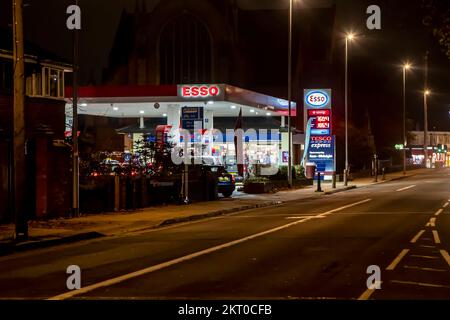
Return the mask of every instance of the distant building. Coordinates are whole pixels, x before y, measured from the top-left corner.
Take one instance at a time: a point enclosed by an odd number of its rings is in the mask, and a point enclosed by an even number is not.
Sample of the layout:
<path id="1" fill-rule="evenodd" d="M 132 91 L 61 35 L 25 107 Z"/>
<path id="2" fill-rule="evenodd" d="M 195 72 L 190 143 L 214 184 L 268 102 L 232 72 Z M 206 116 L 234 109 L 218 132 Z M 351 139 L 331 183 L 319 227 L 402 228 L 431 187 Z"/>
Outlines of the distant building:
<path id="1" fill-rule="evenodd" d="M 64 99 L 65 73 L 72 71 L 69 65 L 45 58 L 45 52 L 38 56 L 39 50 L 32 46 L 26 45 L 26 52 L 30 53 L 25 56 L 26 99 L 25 104 L 26 154 L 27 172 L 23 172 L 27 180 L 27 188 L 24 190 L 28 216 L 37 218 L 61 215 L 67 212 L 70 208 L 70 161 L 70 147 L 64 143 L 65 121 L 65 103 Z M 11 33 L 1 30 L 1 35 L 0 52 L 0 204 L 0 222 L 6 222 L 14 220 L 11 211 L 11 151 L 13 96 L 13 59 L 11 49 L 12 44 Z"/>
<path id="2" fill-rule="evenodd" d="M 426 142 L 428 147 L 427 152 L 429 161 L 427 166 L 436 167 L 450 167 L 450 132 L 429 131 L 428 133 Z M 408 135 L 408 142 L 407 149 L 411 151 L 412 163 L 417 165 L 421 164 L 425 164 L 424 160 L 425 156 L 424 147 L 425 136 L 423 131 L 411 131 Z"/>

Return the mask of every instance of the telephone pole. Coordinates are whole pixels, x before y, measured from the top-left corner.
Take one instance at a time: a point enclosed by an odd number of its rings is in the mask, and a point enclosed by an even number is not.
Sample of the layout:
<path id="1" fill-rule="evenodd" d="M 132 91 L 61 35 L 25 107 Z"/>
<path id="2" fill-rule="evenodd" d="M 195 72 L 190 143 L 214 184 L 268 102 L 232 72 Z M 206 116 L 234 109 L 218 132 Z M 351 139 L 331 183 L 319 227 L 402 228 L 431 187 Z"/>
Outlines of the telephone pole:
<path id="1" fill-rule="evenodd" d="M 73 31 L 73 95 L 72 99 L 73 101 L 73 113 L 72 136 L 72 162 L 73 166 L 72 171 L 73 176 L 72 187 L 72 215 L 78 218 L 79 214 L 79 164 L 78 129 L 78 90 L 79 50 L 79 30 L 75 28 Z M 76 4 L 78 7 L 78 0 L 77 0 Z"/>
<path id="2" fill-rule="evenodd" d="M 14 94 L 13 113 L 12 118 L 13 122 L 12 147 L 13 158 L 12 165 L 12 195 L 13 199 L 11 208 L 14 215 L 15 225 L 15 236 L 16 240 L 26 240 L 28 237 L 28 226 L 24 203 L 26 203 L 26 199 L 24 198 L 26 186 L 26 162 L 25 155 L 26 151 L 25 134 L 25 83 L 24 70 L 25 70 L 24 59 L 23 14 L 22 16 L 23 0 L 13 0 L 13 59 L 14 81 Z"/>

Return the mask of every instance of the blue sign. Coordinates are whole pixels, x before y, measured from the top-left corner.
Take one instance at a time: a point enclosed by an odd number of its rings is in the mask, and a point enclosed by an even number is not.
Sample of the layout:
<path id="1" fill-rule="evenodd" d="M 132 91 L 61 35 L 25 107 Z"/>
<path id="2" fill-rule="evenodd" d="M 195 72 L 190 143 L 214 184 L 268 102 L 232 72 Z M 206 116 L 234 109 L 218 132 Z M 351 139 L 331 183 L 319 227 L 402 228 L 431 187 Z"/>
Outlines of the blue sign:
<path id="1" fill-rule="evenodd" d="M 330 129 L 311 129 L 311 135 L 330 135 Z"/>
<path id="2" fill-rule="evenodd" d="M 335 136 L 311 136 L 309 141 L 308 156 L 308 161 L 315 163 L 316 165 L 317 172 L 330 175 L 335 169 Z"/>
<path id="3" fill-rule="evenodd" d="M 204 116 L 203 107 L 183 107 L 181 112 L 182 126 L 183 129 L 191 130 L 198 129 L 203 129 L 203 118 Z"/>

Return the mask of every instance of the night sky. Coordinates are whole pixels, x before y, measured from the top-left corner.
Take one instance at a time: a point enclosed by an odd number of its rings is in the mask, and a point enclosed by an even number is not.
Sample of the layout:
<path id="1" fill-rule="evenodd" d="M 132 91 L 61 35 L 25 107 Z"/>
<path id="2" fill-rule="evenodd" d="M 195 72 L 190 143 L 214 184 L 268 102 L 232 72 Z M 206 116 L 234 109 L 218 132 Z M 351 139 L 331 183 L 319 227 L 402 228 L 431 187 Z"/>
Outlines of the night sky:
<path id="1" fill-rule="evenodd" d="M 373 119 L 374 130 L 384 131 L 383 122 L 386 117 L 396 117 L 400 123 L 401 119 L 398 113 L 391 113 L 392 100 L 401 105 L 401 62 L 406 57 L 415 67 L 408 75 L 408 117 L 413 119 L 412 126 L 422 130 L 423 122 L 422 104 L 423 74 L 423 57 L 426 50 L 430 50 L 430 63 L 429 86 L 433 93 L 429 100 L 430 120 L 429 129 L 450 131 L 450 61 L 442 51 L 433 35 L 422 24 L 423 12 L 420 6 L 421 0 L 384 0 L 376 1 L 354 0 L 341 0 L 340 10 L 344 10 L 343 21 L 337 21 L 337 28 L 343 31 L 352 28 L 363 36 L 352 46 L 351 68 L 352 90 L 355 102 L 362 103 L 369 96 L 379 98 L 379 108 L 371 106 L 370 113 Z M 131 10 L 134 6 L 134 1 L 126 0 L 79 0 L 83 14 L 83 29 L 81 33 L 81 51 L 82 83 L 92 82 L 100 84 L 102 72 L 108 61 L 108 56 L 122 11 L 126 9 Z M 74 0 L 25 0 L 25 25 L 26 39 L 70 62 L 72 38 L 70 33 L 65 27 L 66 14 L 65 10 L 68 5 L 73 4 Z M 382 31 L 370 31 L 365 28 L 366 15 L 365 10 L 368 4 L 379 4 L 382 9 Z M 270 7 L 286 8 L 288 1 L 241 0 L 239 4 L 247 9 L 266 9 Z M 10 24 L 10 0 L 2 0 L 0 11 L 1 16 L 0 25 L 4 27 Z M 147 7 L 149 11 L 153 8 L 155 1 L 147 0 Z M 303 6 L 308 6 L 308 0 L 304 0 Z M 392 99 L 391 103 L 384 103 L 388 99 Z"/>

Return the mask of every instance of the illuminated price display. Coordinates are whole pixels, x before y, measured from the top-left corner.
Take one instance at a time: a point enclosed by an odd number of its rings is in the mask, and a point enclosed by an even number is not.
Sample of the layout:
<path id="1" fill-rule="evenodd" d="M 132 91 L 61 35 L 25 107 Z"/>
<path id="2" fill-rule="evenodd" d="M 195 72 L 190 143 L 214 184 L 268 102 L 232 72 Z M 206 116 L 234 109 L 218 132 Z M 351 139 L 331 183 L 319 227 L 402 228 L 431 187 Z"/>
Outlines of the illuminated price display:
<path id="1" fill-rule="evenodd" d="M 331 134 L 331 111 L 330 109 L 326 109 L 318 110 L 317 110 L 312 109 L 308 110 L 308 119 L 313 118 L 314 118 L 311 125 L 311 129 L 313 133 L 313 134 L 322 135 L 327 135 Z"/>

